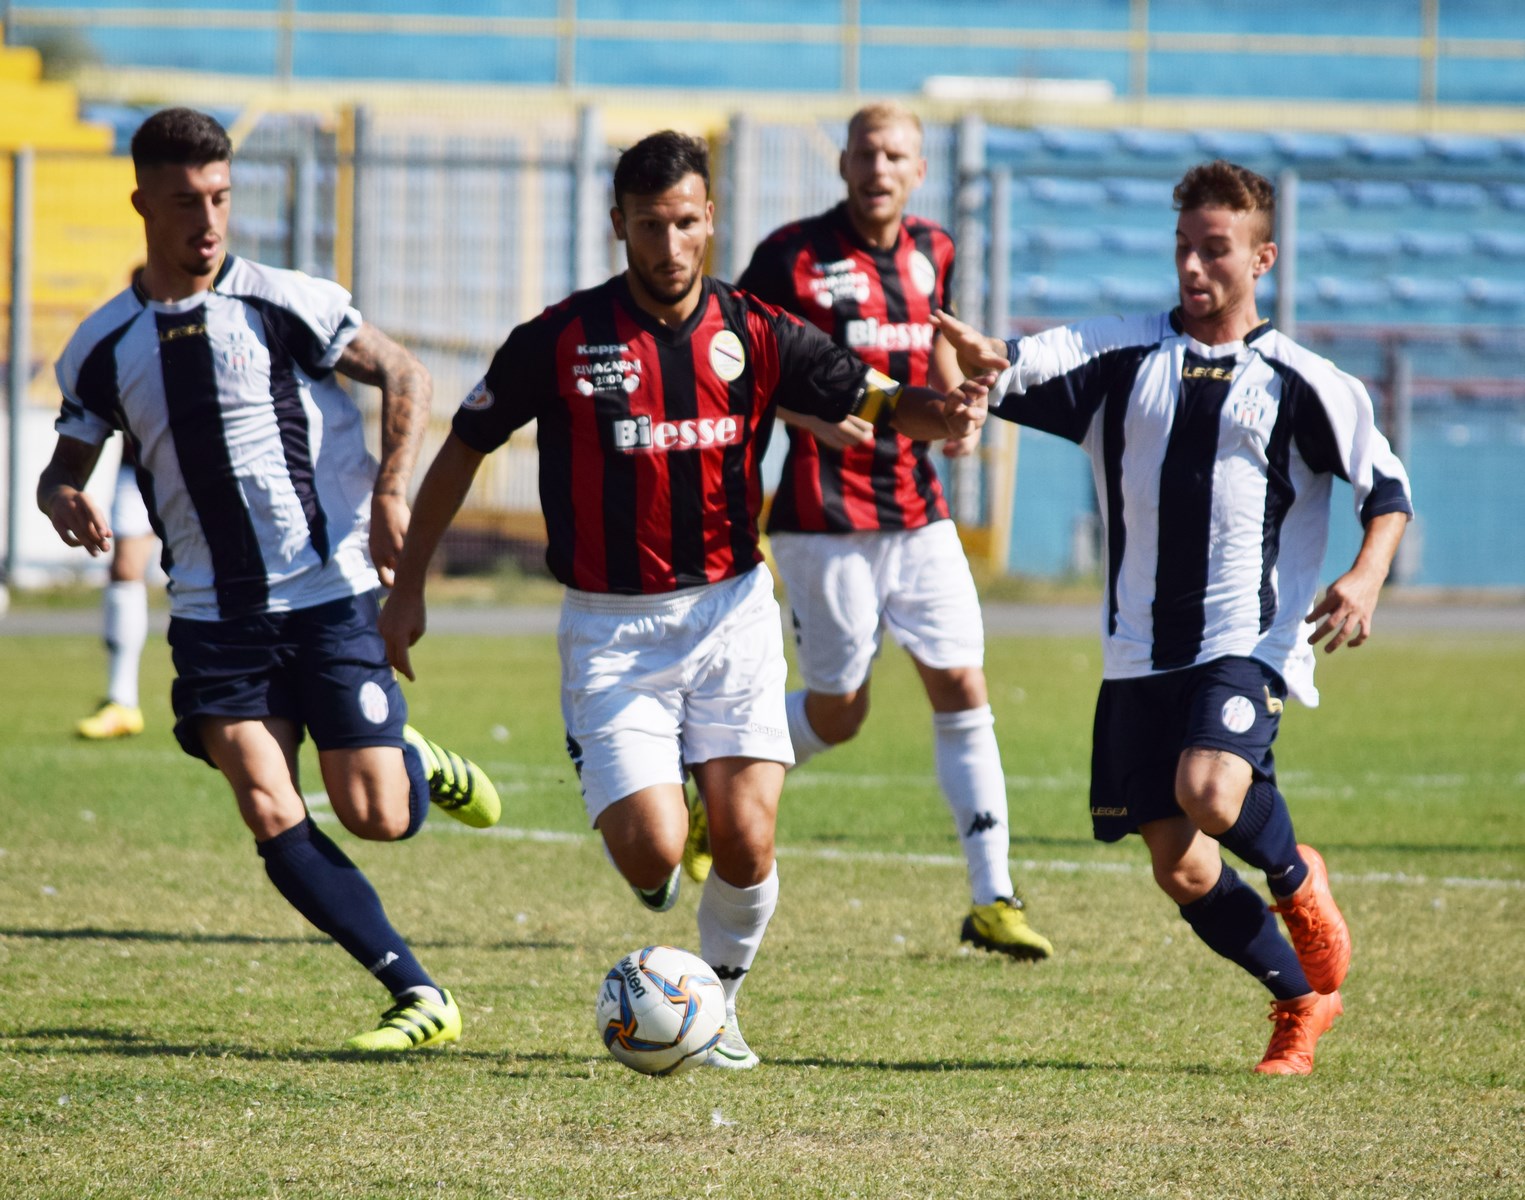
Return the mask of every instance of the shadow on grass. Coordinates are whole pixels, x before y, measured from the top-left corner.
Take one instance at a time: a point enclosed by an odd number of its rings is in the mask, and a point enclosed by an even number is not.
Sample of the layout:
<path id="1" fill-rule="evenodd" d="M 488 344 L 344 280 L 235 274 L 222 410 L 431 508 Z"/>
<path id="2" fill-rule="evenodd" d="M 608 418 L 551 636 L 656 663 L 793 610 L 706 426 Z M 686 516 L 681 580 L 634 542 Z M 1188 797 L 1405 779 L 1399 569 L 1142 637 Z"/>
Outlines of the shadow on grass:
<path id="1" fill-rule="evenodd" d="M 185 1058 L 232 1059 L 254 1062 L 287 1062 L 310 1063 L 337 1062 L 393 1064 L 403 1059 L 414 1062 L 445 1061 L 452 1058 L 465 1058 L 478 1062 L 536 1061 L 556 1065 L 585 1067 L 591 1057 L 587 1055 L 464 1049 L 457 1045 L 414 1053 L 366 1053 L 341 1049 L 273 1050 L 219 1042 L 184 1044 L 157 1041 L 130 1030 L 83 1026 L 79 1027 L 45 1027 L 13 1032 L 0 1031 L 0 1040 L 10 1041 L 9 1053 L 134 1058 L 178 1057 Z"/>
<path id="2" fill-rule="evenodd" d="M 578 1075 L 603 1058 L 599 1055 L 521 1051 L 508 1048 L 497 1050 L 474 1050 L 455 1045 L 438 1050 L 404 1054 L 372 1054 L 343 1050 L 269 1050 L 217 1042 L 190 1045 L 156 1041 L 130 1030 L 86 1027 L 46 1027 L 7 1033 L 0 1030 L 0 1039 L 11 1042 L 9 1053 L 134 1058 L 174 1057 L 224 1059 L 259 1062 L 392 1064 L 403 1058 L 417 1063 L 463 1058 L 480 1063 L 526 1063 L 577 1068 Z M 946 1074 L 970 1072 L 1057 1071 L 1209 1077 L 1239 1074 L 1236 1070 L 1204 1064 L 1158 1064 L 1034 1058 L 1003 1060 L 895 1060 L 815 1057 L 768 1057 L 765 1066 L 779 1068 Z"/>
<path id="3" fill-rule="evenodd" d="M 0 928 L 0 937 L 40 940 L 95 940 L 163 943 L 253 945 L 251 946 L 327 944 L 331 941 L 325 935 L 283 936 L 132 929 L 110 929 L 88 926 L 70 929 L 24 928 Z M 546 950 L 563 951 L 575 949 L 577 945 L 568 941 L 503 940 L 490 943 L 460 940 L 416 939 L 409 944 L 423 949 L 466 948 L 497 950 Z"/>

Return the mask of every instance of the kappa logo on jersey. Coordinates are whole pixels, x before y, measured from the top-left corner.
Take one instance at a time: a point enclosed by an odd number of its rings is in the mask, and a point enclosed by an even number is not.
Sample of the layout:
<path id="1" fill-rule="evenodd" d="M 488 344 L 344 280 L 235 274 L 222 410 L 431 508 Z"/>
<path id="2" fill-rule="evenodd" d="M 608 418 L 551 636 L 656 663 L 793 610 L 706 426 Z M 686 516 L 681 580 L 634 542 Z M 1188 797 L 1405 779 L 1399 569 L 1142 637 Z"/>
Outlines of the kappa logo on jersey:
<path id="1" fill-rule="evenodd" d="M 881 322 L 875 317 L 847 321 L 845 329 L 846 345 L 852 349 L 875 348 L 888 351 L 906 351 L 931 350 L 935 331 L 930 323 Z"/>
<path id="2" fill-rule="evenodd" d="M 867 273 L 857 268 L 857 264 L 851 258 L 817 264 L 818 275 L 808 282 L 816 304 L 823 308 L 830 308 L 839 300 L 851 300 L 858 303 L 866 302 L 870 295 L 870 281 Z"/>
<path id="3" fill-rule="evenodd" d="M 741 428 L 735 417 L 685 419 L 677 421 L 652 421 L 649 416 L 643 415 L 632 419 L 619 419 L 612 422 L 613 444 L 616 449 L 629 453 L 644 451 L 662 453 L 700 449 L 735 444 L 740 440 Z"/>
<path id="4" fill-rule="evenodd" d="M 461 407 L 468 410 L 477 411 L 489 408 L 495 401 L 495 396 L 487 386 L 485 376 L 474 385 L 468 396 L 462 402 Z"/>
<path id="5" fill-rule="evenodd" d="M 710 365 L 718 377 L 727 382 L 733 381 L 741 375 L 746 365 L 745 353 L 740 340 L 735 333 L 728 329 L 723 329 L 716 333 L 710 344 L 708 354 Z"/>

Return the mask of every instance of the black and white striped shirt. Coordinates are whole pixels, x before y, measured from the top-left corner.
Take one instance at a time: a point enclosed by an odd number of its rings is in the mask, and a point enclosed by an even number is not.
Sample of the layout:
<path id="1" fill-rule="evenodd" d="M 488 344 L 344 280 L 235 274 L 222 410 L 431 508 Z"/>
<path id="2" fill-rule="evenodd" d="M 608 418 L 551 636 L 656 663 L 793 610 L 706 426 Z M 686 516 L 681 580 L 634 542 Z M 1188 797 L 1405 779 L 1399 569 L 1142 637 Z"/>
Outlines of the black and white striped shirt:
<path id="1" fill-rule="evenodd" d="M 1184 334 L 1175 313 L 1091 320 L 1008 343 L 1010 362 L 992 394 L 992 414 L 1061 436 L 1080 444 L 1090 454 L 1106 540 L 1106 590 L 1103 600 L 1103 673 L 1109 679 L 1138 677 L 1231 656 L 1255 657 L 1281 673 L 1294 697 L 1311 706 L 1318 702 L 1304 617 L 1313 605 L 1327 542 L 1331 481 L 1335 475 L 1352 483 L 1357 517 L 1364 523 L 1385 512 L 1413 513 L 1406 472 L 1375 424 L 1371 399 L 1361 383 L 1263 323 L 1241 342 L 1209 347 Z"/>
<path id="2" fill-rule="evenodd" d="M 205 621 L 304 608 L 375 589 L 379 584 L 368 554 L 370 500 L 377 464 L 364 445 L 361 413 L 331 371 L 362 322 L 346 291 L 335 283 L 229 256 L 209 290 L 173 303 L 153 302 L 132 286 L 87 318 L 71 339 L 55 370 L 64 400 L 55 428 L 60 435 L 98 445 L 120 428 L 136 450 L 152 524 L 162 541 L 174 616 Z"/>

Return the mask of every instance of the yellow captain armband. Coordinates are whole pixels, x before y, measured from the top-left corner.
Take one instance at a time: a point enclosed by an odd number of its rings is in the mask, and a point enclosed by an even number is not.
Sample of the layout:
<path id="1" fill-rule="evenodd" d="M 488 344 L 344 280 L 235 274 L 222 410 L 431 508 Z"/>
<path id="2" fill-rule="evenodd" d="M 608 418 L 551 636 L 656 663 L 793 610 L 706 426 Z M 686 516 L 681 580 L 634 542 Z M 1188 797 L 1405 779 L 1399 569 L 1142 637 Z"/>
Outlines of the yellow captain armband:
<path id="1" fill-rule="evenodd" d="M 870 367 L 864 379 L 862 392 L 853 414 L 875 426 L 892 415 L 904 390 L 903 385 Z"/>

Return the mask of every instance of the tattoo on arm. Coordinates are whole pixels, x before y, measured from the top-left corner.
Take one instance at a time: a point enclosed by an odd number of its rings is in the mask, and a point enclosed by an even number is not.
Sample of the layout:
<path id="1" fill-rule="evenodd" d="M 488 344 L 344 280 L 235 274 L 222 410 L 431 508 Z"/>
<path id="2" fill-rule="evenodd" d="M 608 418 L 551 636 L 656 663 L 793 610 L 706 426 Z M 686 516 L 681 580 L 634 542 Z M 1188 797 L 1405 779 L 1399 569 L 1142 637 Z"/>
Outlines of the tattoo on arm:
<path id="1" fill-rule="evenodd" d="M 381 445 L 380 464 L 374 489 L 374 494 L 405 496 L 432 407 L 432 383 L 428 372 L 413 354 L 367 322 L 345 348 L 335 368 L 346 377 L 381 389 Z"/>

